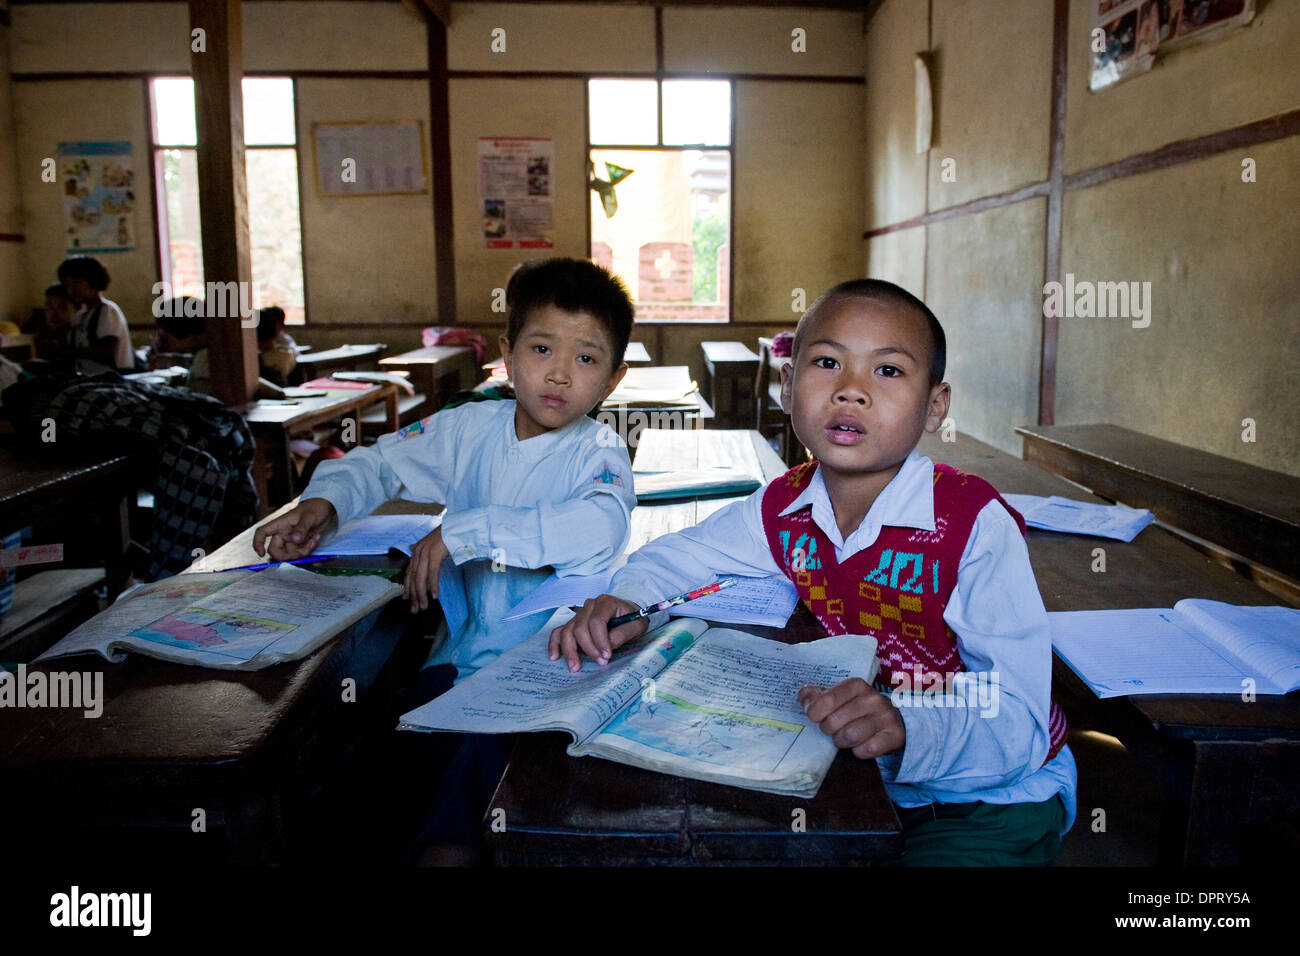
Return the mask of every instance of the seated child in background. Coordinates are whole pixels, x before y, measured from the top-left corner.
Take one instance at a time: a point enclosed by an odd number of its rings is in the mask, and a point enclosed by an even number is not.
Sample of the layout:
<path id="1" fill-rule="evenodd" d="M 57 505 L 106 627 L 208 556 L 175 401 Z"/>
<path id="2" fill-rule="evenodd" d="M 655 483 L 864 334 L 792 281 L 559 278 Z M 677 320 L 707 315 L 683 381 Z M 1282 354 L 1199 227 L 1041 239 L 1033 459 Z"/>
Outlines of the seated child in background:
<path id="1" fill-rule="evenodd" d="M 450 558 L 450 572 L 462 577 L 469 617 L 435 650 L 426 667 L 425 692 L 409 698 L 407 710 L 449 688 L 544 626 L 549 611 L 507 623 L 500 619 L 554 570 L 564 574 L 590 574 L 606 568 L 627 546 L 630 510 L 635 506 L 630 460 L 622 441 L 611 429 L 586 416 L 616 387 L 628 368 L 622 359 L 631 331 L 633 308 L 619 280 L 588 260 L 554 259 L 524 264 L 511 278 L 507 288 L 508 328 L 499 345 L 515 384 L 515 400 L 473 403 L 440 412 L 334 461 L 321 462 L 295 510 L 256 529 L 253 548 L 281 561 L 310 554 L 335 523 L 366 515 L 393 497 L 444 504 L 443 524 L 415 545 L 405 576 L 406 595 L 413 613 L 438 596 L 440 571 Z M 479 820 L 504 767 L 507 741 L 484 735 L 459 753 L 438 799 L 441 809 L 423 841 L 470 848 L 478 843 Z"/>
<path id="2" fill-rule="evenodd" d="M 578 668 L 578 650 L 599 661 L 647 629 L 644 621 L 607 630 L 608 619 L 724 575 L 786 575 L 827 634 L 869 634 L 877 639 L 881 670 L 876 687 L 854 678 L 830 688 L 804 687 L 798 695 L 808 714 L 837 744 L 862 758 L 876 758 L 904 827 L 904 864 L 1045 864 L 1055 857 L 1075 814 L 1076 766 L 1065 740 L 1066 720 L 1051 696 L 1052 639 L 1025 545 L 1023 521 L 985 481 L 924 457 L 915 448 L 923 432 L 935 433 L 949 412 L 950 390 L 943 381 L 946 341 L 939 322 L 921 301 L 891 282 L 860 280 L 838 285 L 818 300 L 798 324 L 791 362 L 782 371 L 782 403 L 797 435 L 814 457 L 744 500 L 719 511 L 695 527 L 661 537 L 637 551 L 611 581 L 610 593 L 588 602 L 574 619 L 551 634 L 551 656 Z M 984 699 L 993 706 L 922 707 L 922 691 L 965 670 L 998 685 Z"/>
<path id="3" fill-rule="evenodd" d="M 185 365 L 187 354 L 189 373 L 185 385 L 192 390 L 211 395 L 211 374 L 204 312 L 207 305 L 201 300 L 186 295 L 170 300 L 156 320 L 158 332 L 150 346 L 147 364 L 150 369 L 167 367 L 178 361 Z"/>
<path id="4" fill-rule="evenodd" d="M 70 328 L 67 352 L 74 361 L 76 371 L 85 374 L 96 374 L 108 371 L 131 372 L 135 367 L 135 358 L 125 317 L 117 304 L 101 296 L 111 283 L 108 272 L 96 259 L 89 257 L 74 257 L 64 261 L 58 268 L 58 277 L 71 299 L 79 308 Z"/>
<path id="5" fill-rule="evenodd" d="M 271 306 L 260 310 L 257 331 L 259 362 L 263 377 L 279 385 L 288 385 L 296 364 L 298 351 L 296 343 L 285 330 L 285 314 L 282 308 Z"/>
<path id="6" fill-rule="evenodd" d="M 35 316 L 25 329 L 35 336 L 35 345 L 38 358 L 56 361 L 64 360 L 71 367 L 73 360 L 69 347 L 71 328 L 78 308 L 64 286 L 59 282 L 45 289 L 44 311 Z"/>

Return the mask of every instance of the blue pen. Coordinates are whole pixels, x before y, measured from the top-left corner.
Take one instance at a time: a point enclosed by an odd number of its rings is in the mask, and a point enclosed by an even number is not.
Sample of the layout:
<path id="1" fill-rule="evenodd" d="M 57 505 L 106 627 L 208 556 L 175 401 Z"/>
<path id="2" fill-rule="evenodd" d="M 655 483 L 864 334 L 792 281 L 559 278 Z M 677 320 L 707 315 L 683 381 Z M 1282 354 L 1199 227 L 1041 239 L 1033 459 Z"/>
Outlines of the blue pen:
<path id="1" fill-rule="evenodd" d="M 316 555 L 288 561 L 276 561 L 239 567 L 218 569 L 220 571 L 243 570 L 261 570 L 277 566 L 283 564 L 296 565 L 325 560 L 329 559 L 333 555 Z"/>

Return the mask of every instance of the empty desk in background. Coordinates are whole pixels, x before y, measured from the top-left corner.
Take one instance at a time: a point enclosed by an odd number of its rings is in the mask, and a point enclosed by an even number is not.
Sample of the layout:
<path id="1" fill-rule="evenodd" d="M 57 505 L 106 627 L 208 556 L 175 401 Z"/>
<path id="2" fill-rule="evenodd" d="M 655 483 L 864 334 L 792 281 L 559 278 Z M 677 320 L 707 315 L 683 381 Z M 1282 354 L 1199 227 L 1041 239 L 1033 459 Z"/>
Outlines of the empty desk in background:
<path id="1" fill-rule="evenodd" d="M 474 349 L 463 346 L 429 346 L 380 359 L 379 365 L 382 369 L 392 371 L 408 371 L 417 395 L 424 395 L 424 400 L 421 416 L 436 413 L 456 392 L 470 387 L 477 377 Z"/>
<path id="2" fill-rule="evenodd" d="M 651 364 L 651 358 L 643 343 L 636 341 L 630 341 L 625 349 L 624 360 L 629 366 L 642 365 L 647 365 Z M 504 365 L 504 358 L 499 357 L 482 365 L 483 370 L 492 371 Z"/>
<path id="3" fill-rule="evenodd" d="M 1023 437 L 1025 459 L 1088 488 L 1105 498 L 1152 511 L 1158 519 L 1282 574 L 1300 584 L 1300 478 L 1170 442 L 1113 425 L 1098 425 L 1026 426 L 1015 429 Z"/>
<path id="4" fill-rule="evenodd" d="M 742 343 L 731 341 L 706 341 L 701 343 L 708 379 L 706 390 L 715 414 L 716 428 L 755 427 L 753 398 L 760 357 Z"/>
<path id="5" fill-rule="evenodd" d="M 387 349 L 387 345 L 382 343 L 373 344 L 345 345 L 333 349 L 300 353 L 297 358 L 297 366 L 305 380 L 325 375 L 337 370 L 373 370 L 379 355 Z"/>
<path id="6" fill-rule="evenodd" d="M 1236 862 L 1244 829 L 1251 822 L 1265 822 L 1300 811 L 1300 692 L 1284 696 L 1262 695 L 1249 704 L 1232 695 L 1149 695 L 1100 699 L 1057 657 L 1053 680 L 1069 717 L 1085 716 L 1089 727 L 1117 736 L 1164 790 L 1160 852 L 1162 862 L 1178 865 L 1222 865 Z M 1028 545 L 1039 589 L 1048 611 L 1171 607 L 1181 598 L 1196 597 L 1243 605 L 1273 605 L 1280 601 L 1239 574 L 1219 564 L 1171 532 L 1151 524 L 1130 542 L 1028 529 Z M 989 480 L 999 491 L 1103 502 L 1063 479 L 963 434 L 950 443 L 926 434 L 920 443 L 922 453 Z M 1106 572 L 1093 572 L 1094 548 L 1105 550 Z M 1082 810 L 1077 827 L 1089 823 Z"/>
<path id="7" fill-rule="evenodd" d="M 289 444 L 291 436 L 319 424 L 350 417 L 356 420 L 356 427 L 347 447 L 359 443 L 361 435 L 360 414 L 362 409 L 378 401 L 385 401 L 388 420 L 388 430 L 395 431 L 398 426 L 397 386 L 391 382 L 358 388 L 340 388 L 320 397 L 280 400 L 265 400 L 244 406 L 239 409 L 248 422 L 256 440 L 255 478 L 264 508 L 273 509 L 299 492 L 296 470 L 293 465 Z M 265 469 L 269 464 L 270 476 L 264 478 Z"/>

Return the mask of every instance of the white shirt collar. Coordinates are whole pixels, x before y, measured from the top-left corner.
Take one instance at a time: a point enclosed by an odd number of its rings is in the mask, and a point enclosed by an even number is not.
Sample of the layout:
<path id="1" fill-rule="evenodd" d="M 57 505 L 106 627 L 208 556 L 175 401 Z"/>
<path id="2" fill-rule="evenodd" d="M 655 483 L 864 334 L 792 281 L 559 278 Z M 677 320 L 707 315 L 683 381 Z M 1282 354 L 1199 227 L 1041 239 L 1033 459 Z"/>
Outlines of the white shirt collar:
<path id="1" fill-rule="evenodd" d="M 935 530 L 933 491 L 933 462 L 914 448 L 895 476 L 876 498 L 860 525 L 846 539 L 842 539 L 819 465 L 808 485 L 780 514 L 784 516 L 811 505 L 813 520 L 835 547 L 838 560 L 843 560 L 874 543 L 884 525 L 916 528 L 929 531 Z"/>

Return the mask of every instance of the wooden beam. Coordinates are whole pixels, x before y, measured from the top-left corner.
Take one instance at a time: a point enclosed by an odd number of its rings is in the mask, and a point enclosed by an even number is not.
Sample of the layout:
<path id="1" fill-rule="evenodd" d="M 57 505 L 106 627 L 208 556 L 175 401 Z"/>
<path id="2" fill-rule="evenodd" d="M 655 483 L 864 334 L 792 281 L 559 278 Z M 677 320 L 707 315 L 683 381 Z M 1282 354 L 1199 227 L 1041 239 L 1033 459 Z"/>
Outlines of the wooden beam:
<path id="1" fill-rule="evenodd" d="M 258 370 L 254 328 L 244 328 L 237 304 L 251 300 L 251 272 L 242 106 L 242 25 L 240 0 L 189 0 L 190 30 L 203 29 L 201 52 L 191 43 L 191 70 L 194 81 L 197 128 L 197 158 L 204 271 L 206 283 L 222 283 L 218 288 L 248 290 L 238 295 L 223 295 L 224 315 L 211 316 L 206 320 L 213 394 L 228 404 L 241 404 L 251 399 L 257 384 Z M 210 313 L 218 303 L 209 300 Z"/>
<path id="2" fill-rule="evenodd" d="M 451 175 L 451 159 L 447 29 L 446 24 L 431 13 L 426 13 L 429 84 L 430 132 L 436 282 L 437 325 L 456 325 L 456 286 Z"/>

